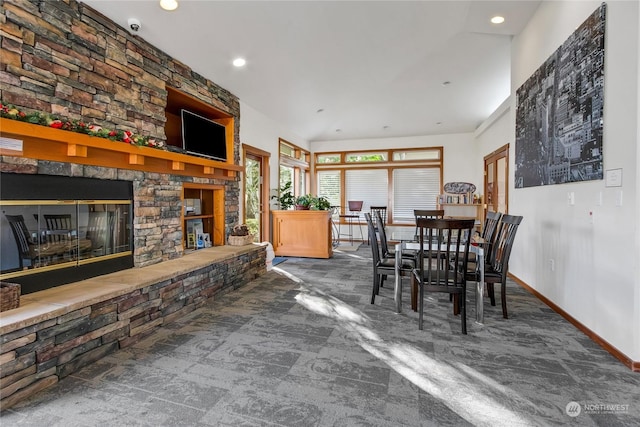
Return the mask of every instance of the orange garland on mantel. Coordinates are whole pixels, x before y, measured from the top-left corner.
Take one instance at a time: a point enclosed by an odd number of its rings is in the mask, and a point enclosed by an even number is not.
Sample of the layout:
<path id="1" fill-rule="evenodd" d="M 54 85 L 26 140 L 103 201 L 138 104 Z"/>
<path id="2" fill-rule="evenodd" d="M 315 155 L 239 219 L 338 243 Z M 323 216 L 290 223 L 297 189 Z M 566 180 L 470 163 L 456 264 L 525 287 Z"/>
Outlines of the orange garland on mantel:
<path id="1" fill-rule="evenodd" d="M 0 155 L 108 167 L 160 173 L 168 173 L 207 178 L 234 179 L 237 172 L 242 171 L 242 166 L 189 155 L 112 141 L 101 138 L 4 118 L 0 118 L 0 137 L 13 139 L 18 141 L 0 140 Z"/>

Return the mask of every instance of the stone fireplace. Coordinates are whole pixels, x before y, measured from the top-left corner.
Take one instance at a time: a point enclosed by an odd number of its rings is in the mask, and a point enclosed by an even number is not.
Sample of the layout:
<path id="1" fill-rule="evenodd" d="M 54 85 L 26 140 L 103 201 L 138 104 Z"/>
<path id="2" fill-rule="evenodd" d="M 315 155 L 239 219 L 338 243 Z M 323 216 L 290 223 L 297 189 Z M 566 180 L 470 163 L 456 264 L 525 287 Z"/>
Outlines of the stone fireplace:
<path id="1" fill-rule="evenodd" d="M 1 102 L 29 114 L 35 112 L 119 132 L 132 132 L 155 140 L 158 146 L 169 146 L 169 151 L 53 128 L 47 120 L 34 122 L 0 118 L 0 168 L 3 192 L 15 202 L 2 204 L 4 227 L 0 280 L 26 280 L 32 263 L 50 275 L 35 281 L 47 284 L 56 283 L 54 274 L 70 277 L 69 270 L 96 269 L 110 263 L 124 263 L 126 268 L 53 288 L 35 292 L 26 285 L 19 306 L 0 315 L 0 370 L 5 381 L 0 407 L 6 408 L 115 350 L 133 345 L 162 326 L 193 311 L 215 295 L 237 289 L 265 271 L 265 247 L 254 245 L 241 247 L 223 246 L 227 235 L 239 221 L 240 164 L 240 107 L 239 98 L 80 2 L 70 1 L 5 2 L 0 12 L 4 29 Z M 186 155 L 174 150 L 181 146 L 179 109 L 186 109 L 225 126 L 228 158 L 226 162 Z M 23 217 L 29 237 L 36 245 L 58 232 L 41 225 L 45 215 L 69 215 L 72 224 L 64 233 L 70 240 L 64 253 L 51 253 L 40 247 L 37 257 L 20 261 L 6 215 Z M 200 190 L 214 205 L 203 217 L 215 247 L 189 251 L 185 244 L 185 218 L 181 202 Z M 54 195 L 48 184 L 64 187 L 66 182 L 91 182 L 89 194 Z M 114 225 L 114 231 L 101 233 L 108 244 L 94 243 L 89 216 L 98 216 Z M 97 192 L 102 185 L 126 186 L 127 200 Z M 13 183 L 24 179 L 35 183 L 29 185 L 34 195 L 13 194 Z"/>

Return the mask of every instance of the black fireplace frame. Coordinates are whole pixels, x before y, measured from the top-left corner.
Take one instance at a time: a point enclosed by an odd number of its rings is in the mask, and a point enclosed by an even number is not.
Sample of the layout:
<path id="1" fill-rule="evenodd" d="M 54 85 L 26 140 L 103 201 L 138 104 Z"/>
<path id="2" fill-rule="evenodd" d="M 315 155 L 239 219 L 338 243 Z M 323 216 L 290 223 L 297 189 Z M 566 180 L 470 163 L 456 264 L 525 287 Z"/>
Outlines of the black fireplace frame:
<path id="1" fill-rule="evenodd" d="M 108 200 L 115 201 L 125 201 L 130 203 L 126 227 L 127 237 L 131 245 L 130 250 L 116 256 L 108 256 L 95 258 L 92 262 L 79 262 L 63 268 L 51 269 L 44 268 L 40 271 L 36 268 L 22 270 L 16 274 L 1 274 L 2 280 L 20 284 L 22 294 L 26 294 L 130 268 L 134 266 L 133 254 L 134 250 L 133 221 L 133 185 L 132 181 L 35 174 L 0 173 L 0 204 L 12 201 L 50 201 L 54 200 L 65 201 L 79 200 L 92 201 Z M 1 213 L 5 213 L 4 206 Z"/>

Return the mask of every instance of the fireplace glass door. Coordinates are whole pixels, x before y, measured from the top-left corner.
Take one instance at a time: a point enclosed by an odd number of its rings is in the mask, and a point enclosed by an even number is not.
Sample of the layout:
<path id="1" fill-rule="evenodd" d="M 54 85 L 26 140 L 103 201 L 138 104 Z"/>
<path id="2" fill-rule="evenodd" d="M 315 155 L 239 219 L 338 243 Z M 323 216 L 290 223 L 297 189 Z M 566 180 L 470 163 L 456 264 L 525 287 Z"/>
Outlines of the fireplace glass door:
<path id="1" fill-rule="evenodd" d="M 132 256 L 132 206 L 129 200 L 74 200 L 70 201 L 42 200 L 12 200 L 0 202 L 1 213 L 0 224 L 2 237 L 0 242 L 1 264 L 0 280 L 4 280 L 40 272 L 88 264 L 112 258 Z"/>

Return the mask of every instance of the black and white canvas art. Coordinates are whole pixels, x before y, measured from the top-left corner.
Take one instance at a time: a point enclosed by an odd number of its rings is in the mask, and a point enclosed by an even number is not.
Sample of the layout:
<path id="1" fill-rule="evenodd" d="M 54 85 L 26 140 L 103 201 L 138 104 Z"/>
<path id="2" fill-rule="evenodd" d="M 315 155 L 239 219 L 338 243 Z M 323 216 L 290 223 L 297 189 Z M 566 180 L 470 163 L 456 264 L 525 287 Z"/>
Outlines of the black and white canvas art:
<path id="1" fill-rule="evenodd" d="M 603 3 L 547 60 L 517 91 L 515 158 L 515 187 L 519 188 L 603 179 L 603 120 L 605 17 L 606 5 Z"/>

